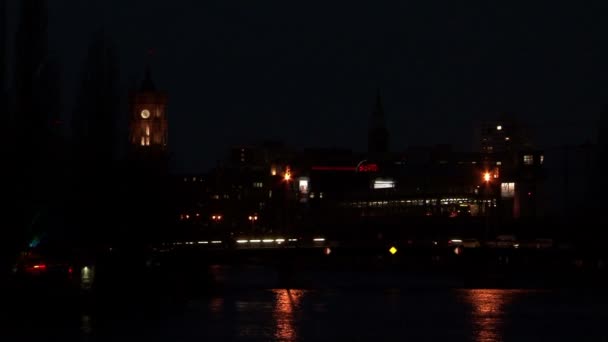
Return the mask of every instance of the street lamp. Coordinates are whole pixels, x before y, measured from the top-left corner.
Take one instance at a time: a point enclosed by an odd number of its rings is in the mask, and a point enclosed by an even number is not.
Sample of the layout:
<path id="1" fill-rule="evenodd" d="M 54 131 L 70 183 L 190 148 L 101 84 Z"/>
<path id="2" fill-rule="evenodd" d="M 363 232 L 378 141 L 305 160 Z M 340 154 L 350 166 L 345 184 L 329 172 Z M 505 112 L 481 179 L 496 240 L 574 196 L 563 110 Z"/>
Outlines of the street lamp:
<path id="1" fill-rule="evenodd" d="M 490 202 L 489 204 L 490 198 L 490 184 L 492 179 L 492 175 L 489 171 L 485 171 L 483 174 L 483 181 L 485 182 L 484 191 L 483 201 L 484 201 L 486 221 L 485 224 L 485 238 L 486 242 L 488 240 L 489 230 L 489 218 Z"/>
<path id="2" fill-rule="evenodd" d="M 254 227 L 255 223 L 258 219 L 258 218 L 257 214 L 253 214 L 255 215 L 250 215 L 249 214 L 248 219 L 251 223 L 252 232 L 254 231 Z"/>
<path id="3" fill-rule="evenodd" d="M 283 202 L 284 207 L 283 218 L 284 222 L 283 231 L 287 233 L 287 227 L 289 224 L 288 214 L 289 210 L 289 206 L 288 202 L 290 187 L 290 183 L 292 179 L 292 175 L 291 170 L 289 166 L 287 166 L 284 173 L 283 178 L 285 184 L 284 199 L 284 204 Z"/>
<path id="4" fill-rule="evenodd" d="M 487 183 L 489 183 L 491 179 L 491 173 L 486 171 L 483 175 L 483 180 Z"/>

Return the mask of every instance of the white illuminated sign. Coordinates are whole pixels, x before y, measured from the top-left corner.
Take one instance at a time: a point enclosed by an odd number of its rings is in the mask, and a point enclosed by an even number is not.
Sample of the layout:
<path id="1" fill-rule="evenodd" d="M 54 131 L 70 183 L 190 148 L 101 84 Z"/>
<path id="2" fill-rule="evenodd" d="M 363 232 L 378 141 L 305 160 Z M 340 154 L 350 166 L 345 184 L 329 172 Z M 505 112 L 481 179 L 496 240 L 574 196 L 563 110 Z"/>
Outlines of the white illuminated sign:
<path id="1" fill-rule="evenodd" d="M 378 179 L 374 180 L 373 188 L 376 189 L 384 189 L 393 188 L 395 187 L 395 183 L 393 180 L 387 179 Z"/>
<path id="2" fill-rule="evenodd" d="M 309 180 L 304 178 L 301 178 L 299 181 L 299 190 L 301 194 L 308 194 L 309 190 Z"/>

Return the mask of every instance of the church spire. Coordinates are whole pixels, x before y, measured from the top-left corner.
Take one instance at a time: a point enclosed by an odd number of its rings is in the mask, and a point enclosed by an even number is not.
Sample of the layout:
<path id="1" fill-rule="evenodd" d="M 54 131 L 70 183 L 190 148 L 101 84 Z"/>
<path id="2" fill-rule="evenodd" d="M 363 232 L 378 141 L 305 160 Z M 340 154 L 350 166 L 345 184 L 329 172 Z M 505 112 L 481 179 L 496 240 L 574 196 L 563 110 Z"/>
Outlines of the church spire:
<path id="1" fill-rule="evenodd" d="M 152 82 L 151 71 L 151 67 L 152 59 L 155 53 L 155 49 L 151 48 L 147 50 L 147 59 L 146 63 L 144 80 L 142 82 L 140 89 L 140 91 L 145 92 L 152 92 L 156 91 L 156 89 L 153 80 Z"/>
<path id="2" fill-rule="evenodd" d="M 141 85 L 140 90 L 144 92 L 152 92 L 156 91 L 156 89 L 151 76 L 151 70 L 150 65 L 146 66 L 145 75 Z"/>
<path id="3" fill-rule="evenodd" d="M 389 138 L 388 131 L 386 127 L 386 123 L 380 90 L 378 88 L 377 93 L 375 106 L 370 119 L 368 135 L 368 153 L 373 154 L 378 154 L 388 152 Z"/>
<path id="4" fill-rule="evenodd" d="M 380 91 L 379 88 L 377 91 L 375 108 L 372 115 L 373 115 L 373 120 L 378 124 L 384 125 L 384 113 Z"/>

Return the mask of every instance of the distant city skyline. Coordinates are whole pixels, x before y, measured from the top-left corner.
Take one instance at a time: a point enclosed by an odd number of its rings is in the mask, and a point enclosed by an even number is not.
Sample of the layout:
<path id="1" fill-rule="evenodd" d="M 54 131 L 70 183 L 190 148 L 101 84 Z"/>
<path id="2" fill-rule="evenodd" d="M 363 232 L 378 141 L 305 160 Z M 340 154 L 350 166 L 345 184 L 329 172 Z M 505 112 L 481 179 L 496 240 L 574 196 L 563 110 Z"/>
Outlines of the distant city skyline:
<path id="1" fill-rule="evenodd" d="M 93 33 L 102 29 L 117 47 L 122 85 L 123 117 L 127 117 L 127 89 L 136 80 L 141 81 L 150 47 L 157 51 L 150 64 L 157 87 L 168 93 L 169 147 L 176 172 L 203 171 L 226 156 L 230 146 L 268 139 L 282 140 L 297 147 L 336 146 L 362 151 L 366 150 L 369 116 L 374 108 L 376 89 L 380 87 L 393 151 L 404 149 L 409 145 L 453 144 L 458 149 L 468 150 L 473 147 L 475 121 L 496 118 L 503 113 L 512 114 L 530 123 L 540 148 L 595 141 L 595 124 L 608 98 L 606 91 L 608 46 L 603 35 L 608 25 L 601 17 L 603 4 L 569 6 L 551 3 L 552 17 L 544 4 L 527 4 L 524 8 L 513 4 L 478 4 L 473 9 L 445 1 L 443 6 L 378 2 L 368 6 L 309 3 L 300 7 L 287 3 L 255 4 L 243 1 L 208 3 L 184 1 L 66 1 L 49 2 L 49 52 L 61 64 L 63 84 L 63 115 L 68 119 L 73 109 L 77 82 Z M 14 33 L 18 18 L 18 0 L 9 0 L 9 51 L 14 61 Z"/>

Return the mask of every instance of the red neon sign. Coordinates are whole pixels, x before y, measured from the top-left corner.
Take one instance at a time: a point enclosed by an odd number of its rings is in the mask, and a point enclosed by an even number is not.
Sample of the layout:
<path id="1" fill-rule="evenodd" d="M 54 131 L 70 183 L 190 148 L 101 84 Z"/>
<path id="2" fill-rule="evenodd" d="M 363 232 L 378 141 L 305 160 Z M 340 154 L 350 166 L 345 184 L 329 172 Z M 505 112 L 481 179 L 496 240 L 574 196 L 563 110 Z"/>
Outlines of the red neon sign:
<path id="1" fill-rule="evenodd" d="M 377 172 L 378 170 L 378 165 L 376 164 L 362 164 L 364 165 L 359 165 L 357 171 L 360 172 Z"/>

